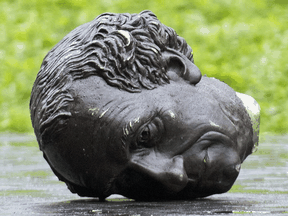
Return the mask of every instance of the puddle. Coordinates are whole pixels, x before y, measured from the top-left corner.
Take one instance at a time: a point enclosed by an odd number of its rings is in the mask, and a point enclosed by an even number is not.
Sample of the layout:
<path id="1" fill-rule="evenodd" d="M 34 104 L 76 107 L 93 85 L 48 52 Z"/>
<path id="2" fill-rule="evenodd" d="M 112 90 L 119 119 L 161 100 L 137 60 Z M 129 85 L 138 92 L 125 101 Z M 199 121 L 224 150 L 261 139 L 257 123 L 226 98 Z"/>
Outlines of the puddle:
<path id="1" fill-rule="evenodd" d="M 214 195 L 204 199 L 199 199 L 191 201 L 157 202 L 137 202 L 130 200 L 118 195 L 114 195 L 108 198 L 107 202 L 100 202 L 96 199 L 81 198 L 69 191 L 64 183 L 58 181 L 57 177 L 53 174 L 43 157 L 33 136 L 19 135 L 14 134 L 10 135 L 6 135 L 0 134 L 0 215 L 136 215 L 142 216 L 149 215 L 263 215 L 288 215 L 288 136 L 274 136 L 268 137 L 260 143 L 258 151 L 247 158 L 243 165 L 238 178 L 230 191 L 224 194 Z"/>

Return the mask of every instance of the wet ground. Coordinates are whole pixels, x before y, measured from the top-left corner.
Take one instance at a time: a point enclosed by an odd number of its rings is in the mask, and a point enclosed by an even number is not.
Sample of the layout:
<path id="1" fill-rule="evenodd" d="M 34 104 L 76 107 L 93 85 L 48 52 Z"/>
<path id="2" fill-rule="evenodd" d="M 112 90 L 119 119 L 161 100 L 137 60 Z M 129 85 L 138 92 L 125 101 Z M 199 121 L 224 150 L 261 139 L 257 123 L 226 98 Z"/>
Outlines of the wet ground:
<path id="1" fill-rule="evenodd" d="M 0 135 L 0 215 L 118 215 L 132 215 L 136 216 L 155 215 L 235 215 L 239 214 L 246 215 L 288 215 L 288 136 L 267 136 L 261 139 L 259 149 L 255 154 L 248 157 L 242 166 L 240 174 L 232 189 L 227 193 L 218 195 L 214 195 L 207 198 L 190 201 L 162 202 L 136 202 L 117 195 L 114 195 L 108 198 L 107 202 L 99 202 L 95 199 L 82 198 L 69 192 L 64 183 L 58 181 L 43 158 L 35 140 L 34 136 L 4 135 Z"/>

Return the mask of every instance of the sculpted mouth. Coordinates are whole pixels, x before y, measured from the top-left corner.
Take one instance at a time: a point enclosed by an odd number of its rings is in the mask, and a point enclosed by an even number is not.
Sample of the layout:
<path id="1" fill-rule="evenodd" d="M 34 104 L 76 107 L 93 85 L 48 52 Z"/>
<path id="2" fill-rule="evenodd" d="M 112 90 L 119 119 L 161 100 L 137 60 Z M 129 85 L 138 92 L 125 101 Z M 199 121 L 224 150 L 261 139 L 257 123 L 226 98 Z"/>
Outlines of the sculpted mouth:
<path id="1" fill-rule="evenodd" d="M 188 182 L 193 183 L 197 183 L 198 181 L 194 179 L 188 178 Z"/>
<path id="2" fill-rule="evenodd" d="M 241 163 L 239 156 L 236 149 L 236 145 L 230 137 L 220 132 L 214 131 L 209 131 L 204 133 L 198 138 L 196 142 L 187 144 L 182 150 L 182 154 L 184 158 L 185 164 L 185 170 L 187 174 L 188 178 L 188 182 L 186 188 L 193 191 L 217 191 L 220 193 L 228 191 L 233 184 L 237 177 L 240 171 Z"/>

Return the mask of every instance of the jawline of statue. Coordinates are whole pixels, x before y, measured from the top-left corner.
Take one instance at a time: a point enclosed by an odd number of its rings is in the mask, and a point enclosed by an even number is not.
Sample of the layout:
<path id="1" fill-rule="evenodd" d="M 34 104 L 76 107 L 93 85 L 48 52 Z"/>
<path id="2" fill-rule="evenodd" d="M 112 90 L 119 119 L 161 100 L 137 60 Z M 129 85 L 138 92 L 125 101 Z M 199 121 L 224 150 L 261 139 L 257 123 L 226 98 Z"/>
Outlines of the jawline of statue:
<path id="1" fill-rule="evenodd" d="M 241 164 L 258 144 L 260 107 L 252 97 L 236 92 L 224 83 L 214 78 L 202 77 L 201 72 L 194 63 L 192 51 L 183 38 L 179 37 L 174 30 L 161 24 L 151 11 L 144 11 L 139 14 L 102 14 L 92 21 L 77 28 L 70 33 L 51 50 L 44 59 L 32 90 L 30 105 L 32 123 L 40 148 L 51 168 L 61 181 L 66 183 L 70 191 L 81 196 L 98 197 L 103 200 L 110 195 L 116 193 L 138 200 L 161 200 L 192 199 L 226 192 L 231 188 L 239 173 Z"/>

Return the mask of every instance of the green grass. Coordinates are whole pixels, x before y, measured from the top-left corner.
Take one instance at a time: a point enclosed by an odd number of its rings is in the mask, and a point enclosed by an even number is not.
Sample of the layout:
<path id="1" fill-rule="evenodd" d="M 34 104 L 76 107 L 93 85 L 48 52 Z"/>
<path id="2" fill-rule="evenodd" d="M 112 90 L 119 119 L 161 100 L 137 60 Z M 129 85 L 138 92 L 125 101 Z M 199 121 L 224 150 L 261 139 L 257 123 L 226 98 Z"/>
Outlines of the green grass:
<path id="1" fill-rule="evenodd" d="M 286 110 L 288 106 L 288 87 L 286 86 L 288 78 L 288 5 L 286 0 L 244 0 L 240 1 L 222 0 L 182 0 L 172 1 L 156 0 L 135 1 L 121 0 L 79 0 L 75 1 L 55 0 L 44 0 L 40 1 L 34 0 L 0 0 L 0 117 L 0 132 L 8 131 L 17 132 L 32 132 L 28 107 L 31 89 L 42 60 L 49 50 L 70 31 L 79 25 L 89 21 L 104 12 L 121 12 L 138 13 L 145 9 L 149 9 L 157 15 L 161 22 L 175 29 L 179 35 L 185 38 L 194 51 L 195 62 L 203 74 L 216 77 L 230 85 L 237 91 L 251 95 L 258 101 L 261 107 L 261 133 L 266 132 L 283 134 L 288 132 L 288 114 Z"/>

